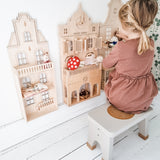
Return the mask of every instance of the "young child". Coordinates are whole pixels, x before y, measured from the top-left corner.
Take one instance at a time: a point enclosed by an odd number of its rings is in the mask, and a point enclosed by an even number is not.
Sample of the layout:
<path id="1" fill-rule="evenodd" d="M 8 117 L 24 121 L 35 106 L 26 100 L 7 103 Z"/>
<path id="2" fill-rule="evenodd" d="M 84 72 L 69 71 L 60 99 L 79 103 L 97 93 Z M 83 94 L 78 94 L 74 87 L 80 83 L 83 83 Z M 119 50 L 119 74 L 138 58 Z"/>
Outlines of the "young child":
<path id="1" fill-rule="evenodd" d="M 154 44 L 153 40 L 149 39 L 146 34 L 146 30 L 151 26 L 156 15 L 158 10 L 158 6 L 156 0 L 130 0 L 125 4 L 123 5 L 119 12 L 119 16 L 121 24 L 120 30 L 117 36 L 123 38 L 123 41 L 119 41 L 115 46 L 109 55 L 104 58 L 103 63 L 103 68 L 108 68 L 115 67 L 114 71 L 110 72 L 109 79 L 105 87 L 105 92 L 108 99 L 110 103 L 118 109 L 125 112 L 130 113 L 140 113 L 144 111 L 148 110 L 149 107 L 154 97 L 157 95 L 158 91 L 154 78 L 151 72 L 151 68 L 154 55 Z"/>

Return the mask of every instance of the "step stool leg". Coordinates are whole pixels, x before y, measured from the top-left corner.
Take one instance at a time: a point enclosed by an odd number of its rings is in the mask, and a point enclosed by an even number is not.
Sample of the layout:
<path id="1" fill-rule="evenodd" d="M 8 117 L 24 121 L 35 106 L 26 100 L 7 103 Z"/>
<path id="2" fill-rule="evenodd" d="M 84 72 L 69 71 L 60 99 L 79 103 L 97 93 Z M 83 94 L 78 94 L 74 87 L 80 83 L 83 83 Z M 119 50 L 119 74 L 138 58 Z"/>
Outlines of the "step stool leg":
<path id="1" fill-rule="evenodd" d="M 148 137 L 148 119 L 147 118 L 143 120 L 138 124 L 139 131 L 139 135 L 138 133 L 139 137 L 140 137 L 145 140 L 148 139 L 149 135 Z"/>
<path id="2" fill-rule="evenodd" d="M 91 123 L 89 120 L 89 124 L 88 135 L 88 140 L 87 145 L 89 149 L 94 150 L 96 148 L 96 144 L 95 139 L 96 138 L 95 131 L 96 133 L 94 123 Z"/>
<path id="3" fill-rule="evenodd" d="M 112 158 L 113 143 L 113 138 L 109 137 L 106 137 L 103 141 L 103 143 L 102 141 L 100 145 L 102 152 L 102 160 L 111 160 Z"/>

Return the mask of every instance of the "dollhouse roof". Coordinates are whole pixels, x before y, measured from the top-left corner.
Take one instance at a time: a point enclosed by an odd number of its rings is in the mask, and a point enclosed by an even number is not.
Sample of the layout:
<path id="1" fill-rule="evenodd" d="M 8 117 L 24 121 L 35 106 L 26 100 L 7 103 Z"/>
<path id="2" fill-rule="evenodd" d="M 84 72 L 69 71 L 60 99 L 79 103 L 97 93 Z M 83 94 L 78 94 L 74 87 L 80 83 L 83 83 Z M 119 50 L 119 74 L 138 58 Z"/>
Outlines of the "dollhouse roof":
<path id="1" fill-rule="evenodd" d="M 118 15 L 120 7 L 121 9 L 122 4 L 123 4 L 121 0 L 112 0 L 108 5 L 108 10 L 109 8 L 108 15 L 104 24 L 107 25 L 112 25 L 110 26 L 115 25 L 116 25 L 115 22 L 117 22 L 117 18 L 120 17 Z"/>
<path id="2" fill-rule="evenodd" d="M 25 26 L 25 23 L 33 23 L 35 27 L 37 38 L 37 42 L 47 42 L 45 38 L 42 33 L 38 30 L 37 31 L 37 27 L 36 20 L 30 17 L 30 15 L 26 13 L 19 13 L 17 18 L 13 20 L 14 32 L 11 33 L 10 40 L 8 46 L 9 47 L 14 47 L 18 46 L 18 37 L 17 35 L 19 34 L 16 34 L 18 29 L 17 30 L 17 25 L 21 25 L 22 21 L 23 22 Z M 30 30 L 33 28 L 29 28 Z"/>
<path id="3" fill-rule="evenodd" d="M 88 32 L 90 31 L 90 27 L 92 24 L 91 20 L 88 16 L 84 11 L 82 8 L 82 7 L 81 3 L 78 7 L 77 11 L 74 13 L 68 21 L 66 25 L 68 27 L 70 34 L 71 32 L 73 33 L 80 32 L 78 31 L 83 32 Z"/>

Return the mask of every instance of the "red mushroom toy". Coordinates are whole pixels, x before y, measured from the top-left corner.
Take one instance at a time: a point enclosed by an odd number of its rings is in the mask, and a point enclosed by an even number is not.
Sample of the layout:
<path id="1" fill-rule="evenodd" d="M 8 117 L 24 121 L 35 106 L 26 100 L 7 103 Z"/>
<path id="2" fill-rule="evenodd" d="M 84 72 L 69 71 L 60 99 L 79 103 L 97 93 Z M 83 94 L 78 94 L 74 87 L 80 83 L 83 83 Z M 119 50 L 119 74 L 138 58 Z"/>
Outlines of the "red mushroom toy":
<path id="1" fill-rule="evenodd" d="M 80 60 L 77 56 L 73 56 L 69 58 L 67 64 L 67 68 L 70 70 L 74 70 L 78 68 L 80 64 Z"/>

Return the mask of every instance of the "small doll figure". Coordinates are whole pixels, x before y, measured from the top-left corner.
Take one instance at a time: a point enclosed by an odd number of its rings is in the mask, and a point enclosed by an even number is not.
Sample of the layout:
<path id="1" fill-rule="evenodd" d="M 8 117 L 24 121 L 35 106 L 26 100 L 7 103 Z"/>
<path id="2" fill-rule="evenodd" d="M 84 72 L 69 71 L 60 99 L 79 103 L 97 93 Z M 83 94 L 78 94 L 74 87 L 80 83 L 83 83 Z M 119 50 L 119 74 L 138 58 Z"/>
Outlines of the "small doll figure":
<path id="1" fill-rule="evenodd" d="M 48 52 L 45 52 L 43 56 L 43 63 L 49 63 L 50 61 Z"/>

